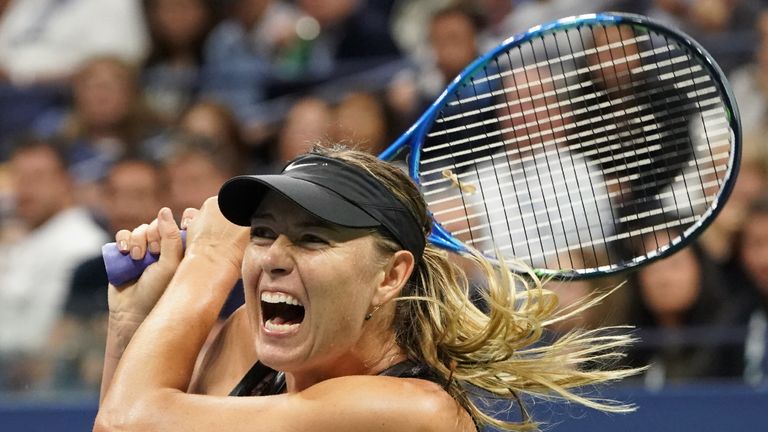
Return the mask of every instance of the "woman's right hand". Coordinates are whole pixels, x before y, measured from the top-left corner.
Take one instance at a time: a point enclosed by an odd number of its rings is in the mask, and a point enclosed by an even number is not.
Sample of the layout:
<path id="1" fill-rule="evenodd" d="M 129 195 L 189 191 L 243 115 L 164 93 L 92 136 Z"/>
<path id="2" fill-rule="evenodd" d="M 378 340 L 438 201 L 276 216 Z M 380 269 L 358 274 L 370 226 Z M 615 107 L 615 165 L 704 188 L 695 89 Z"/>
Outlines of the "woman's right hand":
<path id="1" fill-rule="evenodd" d="M 174 274 L 184 253 L 180 230 L 173 217 L 171 210 L 166 207 L 159 211 L 157 219 L 148 224 L 144 224 L 131 231 L 127 230 L 119 230 L 115 236 L 117 247 L 122 253 L 129 254 L 133 259 L 138 260 L 142 259 L 146 253 L 160 254 L 157 262 L 150 265 L 137 280 L 119 286 L 109 285 L 108 294 L 109 311 L 111 316 L 134 320 L 141 320 L 148 315 L 163 293 Z"/>

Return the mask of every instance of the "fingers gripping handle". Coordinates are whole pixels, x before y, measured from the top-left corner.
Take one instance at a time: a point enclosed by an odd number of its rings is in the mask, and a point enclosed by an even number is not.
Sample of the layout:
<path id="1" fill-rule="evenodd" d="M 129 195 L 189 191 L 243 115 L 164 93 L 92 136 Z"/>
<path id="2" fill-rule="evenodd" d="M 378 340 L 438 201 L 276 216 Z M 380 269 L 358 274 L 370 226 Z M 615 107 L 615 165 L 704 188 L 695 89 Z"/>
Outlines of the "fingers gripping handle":
<path id="1" fill-rule="evenodd" d="M 148 251 L 141 260 L 134 260 L 127 254 L 123 254 L 118 248 L 115 242 L 105 244 L 102 248 L 102 255 L 104 262 L 108 280 L 112 285 L 118 286 L 138 278 L 148 266 L 158 261 L 159 255 L 153 254 Z M 184 246 L 186 243 L 186 231 L 181 231 L 182 239 Z"/>

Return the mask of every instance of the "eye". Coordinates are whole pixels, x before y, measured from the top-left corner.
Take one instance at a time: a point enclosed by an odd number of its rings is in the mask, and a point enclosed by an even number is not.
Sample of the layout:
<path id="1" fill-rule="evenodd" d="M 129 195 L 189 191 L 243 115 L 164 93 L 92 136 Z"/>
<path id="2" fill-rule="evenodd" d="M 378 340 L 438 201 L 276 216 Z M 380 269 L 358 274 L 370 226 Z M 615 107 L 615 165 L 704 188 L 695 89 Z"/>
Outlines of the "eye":
<path id="1" fill-rule="evenodd" d="M 309 245 L 321 246 L 322 245 L 328 245 L 329 241 L 324 238 L 319 236 L 315 234 L 310 234 L 308 233 L 301 236 L 301 243 Z"/>
<path id="2" fill-rule="evenodd" d="M 258 244 L 268 244 L 275 240 L 277 237 L 276 233 L 271 229 L 267 227 L 263 226 L 252 226 L 251 231 L 251 241 Z"/>

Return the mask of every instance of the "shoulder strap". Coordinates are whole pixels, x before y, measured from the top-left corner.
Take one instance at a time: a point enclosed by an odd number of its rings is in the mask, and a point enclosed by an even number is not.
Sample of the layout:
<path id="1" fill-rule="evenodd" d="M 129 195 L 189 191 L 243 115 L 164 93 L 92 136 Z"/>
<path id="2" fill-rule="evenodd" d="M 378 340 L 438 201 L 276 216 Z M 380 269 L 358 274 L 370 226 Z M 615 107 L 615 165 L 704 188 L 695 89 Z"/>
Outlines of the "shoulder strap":
<path id="1" fill-rule="evenodd" d="M 247 396 L 272 395 L 284 392 L 285 386 L 285 382 L 284 373 L 276 371 L 264 365 L 257 361 L 230 393 L 229 396 Z"/>
<path id="2" fill-rule="evenodd" d="M 443 386 L 445 385 L 445 380 L 426 365 L 409 360 L 404 361 L 393 365 L 377 374 L 383 376 L 410 378 L 418 378 L 433 382 Z"/>

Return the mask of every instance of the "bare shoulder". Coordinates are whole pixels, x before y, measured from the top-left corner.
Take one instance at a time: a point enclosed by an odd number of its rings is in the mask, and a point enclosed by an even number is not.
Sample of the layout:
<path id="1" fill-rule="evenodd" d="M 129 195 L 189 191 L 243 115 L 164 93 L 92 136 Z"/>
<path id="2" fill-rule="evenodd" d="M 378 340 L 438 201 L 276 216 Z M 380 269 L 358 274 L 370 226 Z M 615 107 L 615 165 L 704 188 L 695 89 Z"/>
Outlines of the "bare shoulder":
<path id="1" fill-rule="evenodd" d="M 477 430 L 469 414 L 438 384 L 421 379 L 380 376 L 347 376 L 324 381 L 298 393 L 297 397 L 324 400 L 326 408 L 338 409 L 338 418 L 344 418 L 344 430 L 409 431 L 441 431 L 473 432 Z"/>

